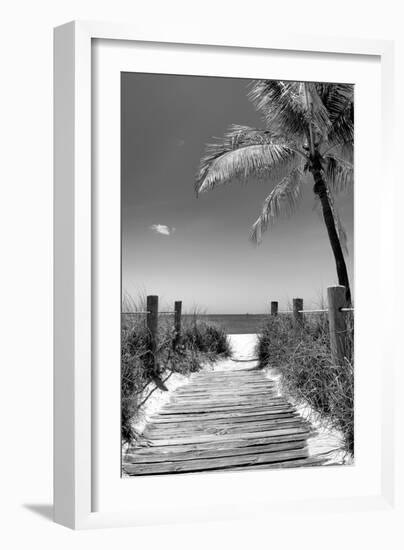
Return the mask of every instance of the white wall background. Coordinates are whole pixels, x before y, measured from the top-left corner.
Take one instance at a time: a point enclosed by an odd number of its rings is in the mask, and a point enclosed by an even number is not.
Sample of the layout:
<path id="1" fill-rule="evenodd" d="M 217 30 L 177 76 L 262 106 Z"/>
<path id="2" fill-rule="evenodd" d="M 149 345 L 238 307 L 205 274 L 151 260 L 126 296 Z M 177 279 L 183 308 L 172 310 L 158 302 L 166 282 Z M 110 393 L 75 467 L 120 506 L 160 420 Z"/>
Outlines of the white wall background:
<path id="1" fill-rule="evenodd" d="M 244 2 L 211 0 L 189 1 L 84 0 L 15 0 L 3 6 L 1 32 L 0 147 L 0 230 L 2 263 L 0 272 L 1 352 L 0 406 L 1 410 L 0 490 L 2 527 L 0 531 L 0 544 L 5 548 L 39 547 L 43 549 L 86 548 L 90 545 L 101 549 L 119 545 L 141 548 L 268 548 L 276 544 L 280 547 L 346 549 L 365 547 L 393 549 L 402 547 L 403 537 L 397 528 L 395 513 L 315 516 L 304 514 L 256 525 L 252 522 L 110 530 L 94 532 L 72 532 L 54 524 L 43 516 L 50 515 L 52 469 L 52 343 L 52 256 L 52 27 L 73 19 L 143 22 L 158 31 L 168 25 L 174 28 L 184 25 L 194 28 L 231 26 L 236 34 L 247 28 L 270 37 L 271 29 L 285 28 L 285 32 L 356 36 L 395 39 L 397 47 L 396 70 L 396 97 L 402 96 L 404 80 L 404 48 L 403 19 L 398 1 L 386 0 L 376 6 L 364 0 L 342 0 L 330 3 L 323 0 L 291 0 L 284 2 L 251 0 Z M 396 106 L 397 136 L 404 123 L 403 107 Z"/>

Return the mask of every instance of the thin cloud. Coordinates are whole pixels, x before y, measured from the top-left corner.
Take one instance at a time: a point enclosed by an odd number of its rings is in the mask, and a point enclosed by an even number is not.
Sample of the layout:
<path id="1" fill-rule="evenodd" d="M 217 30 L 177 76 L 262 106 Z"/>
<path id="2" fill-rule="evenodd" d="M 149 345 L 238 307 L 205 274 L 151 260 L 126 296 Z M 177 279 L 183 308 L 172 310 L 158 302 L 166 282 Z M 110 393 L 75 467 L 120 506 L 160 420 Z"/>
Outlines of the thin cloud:
<path id="1" fill-rule="evenodd" d="M 170 228 L 169 226 L 161 224 L 154 224 L 150 226 L 150 229 L 154 232 L 162 235 L 169 236 L 173 233 L 175 232 L 175 227 Z"/>

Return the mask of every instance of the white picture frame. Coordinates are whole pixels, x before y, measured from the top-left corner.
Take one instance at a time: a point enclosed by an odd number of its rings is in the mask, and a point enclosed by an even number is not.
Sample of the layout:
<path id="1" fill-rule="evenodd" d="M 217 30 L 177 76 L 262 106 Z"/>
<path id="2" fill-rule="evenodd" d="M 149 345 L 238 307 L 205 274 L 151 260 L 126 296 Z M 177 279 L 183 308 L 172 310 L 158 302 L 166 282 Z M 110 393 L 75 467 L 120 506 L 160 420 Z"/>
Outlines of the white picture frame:
<path id="1" fill-rule="evenodd" d="M 208 50 L 210 56 L 236 50 L 242 55 L 270 52 L 286 52 L 290 55 L 313 56 L 320 52 L 331 56 L 357 56 L 376 61 L 380 69 L 381 97 L 380 152 L 385 160 L 383 176 L 387 181 L 394 181 L 390 162 L 393 146 L 393 43 L 385 41 L 333 38 L 329 37 L 272 35 L 254 39 L 232 36 L 230 29 L 217 37 L 205 30 L 201 36 L 188 36 L 186 32 L 156 36 L 145 27 L 111 23 L 72 22 L 55 29 L 54 52 L 54 78 L 55 100 L 54 108 L 55 250 L 55 286 L 54 439 L 54 491 L 55 521 L 75 529 L 205 519 L 219 519 L 245 515 L 253 502 L 260 503 L 260 514 L 275 511 L 285 513 L 300 505 L 304 497 L 305 510 L 374 510 L 391 509 L 394 505 L 393 368 L 398 359 L 391 347 L 380 356 L 374 353 L 374 360 L 385 363 L 380 371 L 382 392 L 378 414 L 380 461 L 373 466 L 380 469 L 380 476 L 374 479 L 375 486 L 367 491 L 334 494 L 328 497 L 315 493 L 289 492 L 284 500 L 266 498 L 256 489 L 265 482 L 264 473 L 254 472 L 254 481 L 239 477 L 239 501 L 235 502 L 231 487 L 234 478 L 227 477 L 227 482 L 211 476 L 211 480 L 225 491 L 234 505 L 225 508 L 220 500 L 208 510 L 194 502 L 177 499 L 174 514 L 162 496 L 160 503 L 151 502 L 143 507 L 123 507 L 117 492 L 112 492 L 108 509 L 97 510 L 99 474 L 94 454 L 97 447 L 94 424 L 97 414 L 98 389 L 94 385 L 95 368 L 93 331 L 97 318 L 97 290 L 94 286 L 94 237 L 99 228 L 91 213 L 101 206 L 94 204 L 92 164 L 95 107 L 92 98 L 92 79 L 94 75 L 94 45 L 97 40 L 143 44 L 158 45 L 160 51 L 175 47 L 178 53 L 184 45 L 195 50 L 201 59 Z M 384 242 L 379 259 L 384 262 L 383 284 L 388 312 L 383 334 L 388 335 L 395 317 L 394 304 L 395 283 L 393 273 L 395 251 L 398 244 L 394 237 L 392 205 L 396 189 L 391 185 L 380 202 L 379 238 Z M 193 477 L 171 476 L 171 488 L 186 492 Z M 146 477 L 142 482 L 142 490 L 153 482 Z M 256 487 L 247 495 L 249 483 Z"/>

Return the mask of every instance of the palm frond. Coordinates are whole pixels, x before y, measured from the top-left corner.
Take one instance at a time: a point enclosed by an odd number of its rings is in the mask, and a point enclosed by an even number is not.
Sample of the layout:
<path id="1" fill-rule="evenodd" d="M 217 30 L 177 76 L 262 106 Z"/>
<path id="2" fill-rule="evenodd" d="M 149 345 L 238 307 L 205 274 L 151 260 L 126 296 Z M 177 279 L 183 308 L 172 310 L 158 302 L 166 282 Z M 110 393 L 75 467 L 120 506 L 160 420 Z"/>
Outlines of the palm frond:
<path id="1" fill-rule="evenodd" d="M 275 131 L 279 130 L 298 139 L 306 138 L 308 134 L 308 112 L 301 83 L 293 82 L 266 80 L 261 80 L 252 82 L 248 96 L 258 111 L 262 113 L 269 128 Z"/>
<path id="2" fill-rule="evenodd" d="M 311 122 L 315 127 L 317 131 L 323 138 L 327 138 L 330 129 L 332 124 L 328 111 L 322 100 L 322 99 L 317 91 L 316 84 L 314 83 L 305 83 L 311 100 L 310 111 Z"/>
<path id="3" fill-rule="evenodd" d="M 316 82 L 315 87 L 317 92 L 329 114 L 331 122 L 334 122 L 340 115 L 343 112 L 353 103 L 354 97 L 354 87 L 352 84 L 336 83 L 322 83 Z"/>
<path id="4" fill-rule="evenodd" d="M 354 178 L 354 167 L 352 163 L 329 152 L 325 157 L 326 162 L 325 175 L 328 187 L 335 193 L 345 192 L 353 186 Z"/>
<path id="5" fill-rule="evenodd" d="M 325 158 L 331 156 L 335 156 L 340 158 L 341 160 L 346 161 L 352 165 L 354 161 L 354 144 L 351 140 L 347 142 L 343 143 L 324 144 L 320 149 L 321 155 Z"/>
<path id="6" fill-rule="evenodd" d="M 333 84 L 311 83 L 263 80 L 252 82 L 248 96 L 258 110 L 263 114 L 268 128 L 274 131 L 280 132 L 300 141 L 308 138 L 310 125 L 313 125 L 316 131 L 324 141 L 340 143 L 353 140 L 353 86 L 348 84 Z M 306 94 L 308 90 L 309 102 Z"/>
<path id="7" fill-rule="evenodd" d="M 303 173 L 301 163 L 300 166 L 293 169 L 290 174 L 282 179 L 274 188 L 265 200 L 263 204 L 261 214 L 255 223 L 253 224 L 250 237 L 253 242 L 259 244 L 262 239 L 262 234 L 279 217 L 292 214 L 295 210 L 301 195 L 301 185 Z"/>
<path id="8" fill-rule="evenodd" d="M 248 177 L 253 176 L 258 178 L 263 177 L 271 181 L 278 180 L 295 167 L 302 154 L 295 150 L 286 140 L 276 137 L 270 132 L 243 126 L 233 125 L 222 139 L 213 144 L 208 145 L 206 153 L 201 162 L 195 185 L 197 193 L 208 191 L 218 185 L 226 183 L 236 179 L 245 181 Z"/>
<path id="9" fill-rule="evenodd" d="M 331 143 L 338 143 L 353 142 L 354 138 L 354 86 L 351 84 L 325 83 L 316 83 L 315 87 L 329 115 L 331 126 L 328 133 L 328 141 Z"/>

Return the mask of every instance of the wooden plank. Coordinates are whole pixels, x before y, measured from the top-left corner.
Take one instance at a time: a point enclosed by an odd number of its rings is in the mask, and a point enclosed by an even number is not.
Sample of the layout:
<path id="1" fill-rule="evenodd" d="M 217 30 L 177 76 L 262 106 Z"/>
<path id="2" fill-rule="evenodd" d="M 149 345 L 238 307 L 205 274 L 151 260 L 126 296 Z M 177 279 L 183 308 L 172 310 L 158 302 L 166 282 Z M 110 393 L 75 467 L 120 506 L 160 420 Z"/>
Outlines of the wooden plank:
<path id="1" fill-rule="evenodd" d="M 202 406 L 197 405 L 184 408 L 171 406 L 163 408 L 160 412 L 160 416 L 170 415 L 177 414 L 175 415 L 200 414 L 206 414 L 223 412 L 249 412 L 267 410 L 270 406 L 267 403 L 259 405 L 249 404 L 245 405 L 221 406 Z M 283 404 L 278 406 L 279 409 L 284 408 Z M 271 407 L 272 411 L 276 407 Z"/>
<path id="2" fill-rule="evenodd" d="M 271 394 L 277 397 L 278 392 L 273 388 L 266 386 L 242 388 L 239 386 L 235 386 L 226 390 L 216 390 L 212 389 L 196 390 L 189 390 L 186 392 L 175 392 L 175 396 L 183 398 L 191 397 L 218 396 L 223 396 L 223 397 L 235 395 L 244 395 L 242 394 L 250 395 L 261 394 L 259 393 Z"/>
<path id="3" fill-rule="evenodd" d="M 169 462 L 200 459 L 221 458 L 229 456 L 234 456 L 259 454 L 277 451 L 303 449 L 306 445 L 305 440 L 301 441 L 296 441 L 265 445 L 223 449 L 224 450 L 210 449 L 184 450 L 181 452 L 172 452 L 163 454 L 152 449 L 147 453 L 128 453 L 125 457 L 125 464 L 134 464 L 153 463 L 169 461 Z"/>
<path id="4" fill-rule="evenodd" d="M 198 377 L 190 378 L 190 382 L 193 384 L 209 384 L 216 383 L 219 381 L 224 384 L 238 383 L 259 382 L 274 382 L 271 378 L 266 377 L 263 373 L 259 373 L 251 371 L 247 374 L 240 375 L 236 375 L 235 371 L 231 371 L 229 376 L 220 376 L 213 374 L 208 375 L 210 376 L 204 376 L 198 375 Z"/>
<path id="5" fill-rule="evenodd" d="M 244 426 L 233 426 L 207 427 L 203 425 L 196 427 L 191 431 L 194 436 L 203 435 L 208 435 L 212 434 L 218 436 L 231 435 L 238 437 L 246 433 L 258 433 L 271 431 L 277 429 L 279 430 L 285 428 L 291 429 L 296 428 L 301 428 L 302 424 L 291 421 L 284 421 L 286 422 L 261 423 L 260 425 Z M 165 440 L 170 437 L 189 437 L 190 431 L 186 429 L 182 430 L 178 428 L 171 430 L 157 430 L 149 429 L 145 430 L 144 435 L 150 440 L 157 442 L 161 439 Z"/>
<path id="6" fill-rule="evenodd" d="M 249 398 L 252 400 L 267 398 L 271 398 L 277 396 L 276 392 L 267 390 L 254 391 L 246 391 L 234 390 L 228 393 L 220 392 L 207 392 L 202 394 L 190 393 L 181 395 L 177 394 L 173 396 L 170 401 L 175 402 L 179 401 L 183 402 L 192 401 L 202 401 L 211 400 L 232 401 L 243 398 Z"/>
<path id="7" fill-rule="evenodd" d="M 192 405 L 195 403 L 199 405 L 206 404 L 216 405 L 235 404 L 263 404 L 268 403 L 268 400 L 275 396 L 271 395 L 265 396 L 260 395 L 254 398 L 249 397 L 245 396 L 236 396 L 224 398 L 213 396 L 201 399 L 197 398 L 187 398 L 182 399 L 173 397 L 167 405 Z"/>
<path id="8" fill-rule="evenodd" d="M 287 405 L 291 405 L 284 397 L 276 395 L 272 395 L 274 396 L 259 400 L 260 402 L 264 400 L 264 404 L 268 406 L 271 405 L 275 405 L 281 403 Z M 163 408 L 170 407 L 176 407 L 179 405 L 172 399 L 168 400 L 163 406 Z M 247 400 L 247 405 L 252 406 L 257 404 L 258 400 L 251 398 Z M 223 403 L 223 407 L 227 405 L 221 401 L 219 403 Z M 194 403 L 190 398 L 191 403 Z"/>
<path id="9" fill-rule="evenodd" d="M 300 449 L 249 455 L 242 455 L 230 457 L 181 461 L 146 464 L 125 464 L 125 470 L 128 475 L 143 475 L 159 473 L 176 473 L 190 471 L 204 471 L 212 469 L 218 469 L 234 467 L 242 465 L 247 466 L 277 462 L 282 462 L 297 458 L 307 458 L 308 454 L 306 448 Z"/>
<path id="10" fill-rule="evenodd" d="M 207 412 L 232 411 L 262 408 L 269 405 L 266 401 L 261 401 L 256 403 L 252 402 L 240 402 L 220 404 L 221 403 L 198 403 L 192 404 L 190 403 L 182 407 L 181 404 L 173 403 L 164 407 L 161 412 L 162 415 L 167 414 L 179 413 L 186 414 L 193 412 L 202 414 Z M 280 403 L 277 407 L 282 408 L 286 406 Z"/>
<path id="11" fill-rule="evenodd" d="M 196 424 L 190 429 L 186 426 L 178 426 L 169 428 L 151 427 L 147 427 L 142 435 L 149 439 L 166 439 L 171 436 L 180 437 L 187 436 L 190 434 L 199 434 L 203 433 L 210 434 L 242 434 L 248 432 L 260 432 L 284 428 L 300 428 L 310 426 L 307 424 L 303 424 L 297 421 L 293 418 L 277 419 L 273 421 L 267 421 L 259 423 L 233 424 L 228 424 L 214 425 Z"/>
<path id="12" fill-rule="evenodd" d="M 184 403 L 176 400 L 169 403 L 165 405 L 165 411 L 169 408 L 181 409 L 185 411 L 190 408 L 194 408 L 196 407 L 208 409 L 209 408 L 219 407 L 223 408 L 225 407 L 230 408 L 242 406 L 263 406 L 268 405 L 268 401 L 264 399 L 254 400 L 249 400 L 243 399 L 238 400 L 234 399 L 235 400 L 207 400 L 203 401 L 199 400 L 190 400 Z"/>
<path id="13" fill-rule="evenodd" d="M 299 416 L 273 416 L 271 417 L 254 421 L 246 422 L 224 423 L 218 424 L 215 422 L 208 423 L 204 421 L 196 422 L 192 423 L 192 428 L 195 430 L 205 429 L 222 431 L 223 429 L 228 428 L 236 431 L 238 430 L 250 430 L 259 431 L 260 428 L 266 426 L 271 427 L 277 425 L 282 425 L 289 424 L 298 426 L 307 425 Z M 177 431 L 177 433 L 189 433 L 190 429 L 188 423 L 160 424 L 155 424 L 151 423 L 146 426 L 147 433 L 172 433 L 173 431 Z"/>
<path id="14" fill-rule="evenodd" d="M 183 422 L 218 422 L 240 422 L 243 418 L 246 421 L 261 420 L 264 416 L 289 415 L 299 416 L 293 408 L 289 407 L 275 407 L 277 408 L 264 409 L 257 411 L 252 411 L 249 409 L 246 411 L 233 411 L 231 410 L 223 412 L 209 411 L 203 413 L 189 414 L 155 415 L 151 417 L 149 421 L 152 423 L 165 424 Z"/>
<path id="15" fill-rule="evenodd" d="M 217 381 L 213 383 L 190 383 L 186 384 L 177 390 L 188 391 L 196 390 L 201 391 L 205 390 L 208 391 L 213 389 L 220 390 L 227 390 L 235 387 L 242 388 L 267 387 L 271 388 L 276 387 L 275 383 L 269 380 L 255 381 L 241 381 L 237 380 L 232 382 L 228 381 L 221 382 L 221 386 L 222 387 L 218 388 Z"/>
<path id="16" fill-rule="evenodd" d="M 325 464 L 326 460 L 324 458 L 310 457 L 305 458 L 289 460 L 284 462 L 277 462 L 269 464 L 263 464 L 251 465 L 247 468 L 244 466 L 231 468 L 231 470 L 235 470 L 235 471 L 248 469 L 249 470 L 259 470 L 295 468 L 304 467 L 310 467 L 321 466 Z"/>
<path id="17" fill-rule="evenodd" d="M 261 401 L 263 401 L 265 406 L 273 406 L 281 404 L 285 405 L 290 406 L 290 403 L 283 398 L 278 396 L 274 396 L 263 400 L 259 400 L 260 406 L 262 406 Z M 168 407 L 174 408 L 178 407 L 178 403 L 171 400 L 164 404 L 162 410 Z M 258 400 L 250 399 L 244 404 L 247 406 L 258 406 Z M 227 403 L 220 401 L 220 405 L 223 407 L 228 407 L 229 405 Z M 234 403 L 230 403 L 230 405 L 235 405 Z M 190 404 L 193 404 L 192 400 Z M 186 404 L 189 405 L 189 403 Z"/>
<path id="18" fill-rule="evenodd" d="M 265 399 L 242 398 L 231 400 L 212 399 L 210 400 L 194 400 L 190 399 L 185 402 L 174 400 L 166 402 L 163 406 L 162 410 L 165 410 L 169 408 L 176 409 L 181 408 L 182 404 L 185 407 L 195 406 L 200 407 L 206 406 L 226 408 L 243 407 L 272 407 L 280 406 L 289 407 L 294 405 L 282 398 L 273 397 Z"/>
<path id="19" fill-rule="evenodd" d="M 250 370 L 236 370 L 229 371 L 229 376 L 221 376 L 217 373 L 212 372 L 204 375 L 203 376 L 201 372 L 192 374 L 188 379 L 194 383 L 210 383 L 215 380 L 220 379 L 226 382 L 231 382 L 240 380 L 255 381 L 273 381 L 273 379 L 264 372 L 250 369 Z"/>
<path id="20" fill-rule="evenodd" d="M 157 431 L 160 433 L 170 433 L 176 430 L 180 433 L 184 432 L 188 433 L 194 430 L 206 429 L 213 430 L 221 430 L 227 427 L 237 430 L 237 428 L 243 429 L 254 428 L 278 421 L 289 422 L 295 422 L 300 425 L 302 424 L 299 417 L 294 413 L 290 413 L 286 415 L 274 415 L 265 417 L 260 420 L 251 420 L 245 421 L 235 418 L 232 422 L 223 420 L 219 422 L 215 420 L 207 422 L 205 421 L 197 421 L 173 423 L 160 423 L 154 422 L 147 426 L 148 433 L 154 433 Z"/>
<path id="21" fill-rule="evenodd" d="M 242 380 L 237 380 L 235 381 L 216 381 L 208 383 L 189 383 L 184 385 L 180 388 L 182 392 L 195 390 L 202 391 L 206 390 L 207 391 L 211 390 L 218 391 L 227 391 L 237 387 L 241 389 L 243 388 L 247 389 L 252 388 L 275 388 L 277 384 L 272 381 L 268 380 L 255 381 L 251 380 L 250 381 Z"/>
<path id="22" fill-rule="evenodd" d="M 183 392 L 176 392 L 175 397 L 179 399 L 196 398 L 205 398 L 214 396 L 216 399 L 221 397 L 225 398 L 238 396 L 245 395 L 253 397 L 260 395 L 276 396 L 277 392 L 267 388 L 261 388 L 241 389 L 238 387 L 232 389 L 228 391 L 214 391 L 212 390 L 200 392 L 193 391 Z"/>
<path id="23" fill-rule="evenodd" d="M 271 410 L 261 413 L 230 413 L 226 416 L 216 414 L 208 415 L 183 415 L 178 419 L 175 415 L 166 417 L 167 415 L 163 417 L 160 416 L 152 417 L 150 421 L 154 424 L 159 424 L 166 425 L 180 422 L 191 426 L 195 422 L 199 423 L 202 421 L 208 423 L 214 422 L 219 424 L 228 422 L 230 423 L 247 422 L 279 416 L 297 416 L 297 413 L 291 408 L 287 409 L 275 410 L 269 409 Z"/>
<path id="24" fill-rule="evenodd" d="M 309 437 L 310 432 L 306 427 L 302 426 L 298 427 L 269 430 L 258 432 L 247 432 L 240 434 L 231 434 L 227 435 L 213 434 L 204 435 L 200 434 L 190 434 L 185 437 L 180 437 L 176 438 L 172 437 L 168 439 L 148 440 L 149 446 L 157 446 L 185 444 L 194 444 L 214 441 L 217 445 L 217 441 L 237 441 L 240 439 L 257 439 L 267 437 L 276 437 L 280 435 L 286 435 L 306 433 Z"/>
<path id="25" fill-rule="evenodd" d="M 193 451 L 207 449 L 223 450 L 230 449 L 236 449 L 241 447 L 266 445 L 285 442 L 296 442 L 305 441 L 310 434 L 307 430 L 306 432 L 281 435 L 268 437 L 249 439 L 236 438 L 229 441 L 217 440 L 206 442 L 199 442 L 195 444 L 188 444 L 166 445 L 161 446 L 157 445 L 149 446 L 144 445 L 133 448 L 127 452 L 140 454 L 145 453 L 154 452 L 161 455 L 173 452 L 178 452 Z"/>
<path id="26" fill-rule="evenodd" d="M 220 382 L 220 387 L 217 387 L 218 383 L 217 381 L 216 383 L 208 386 L 196 386 L 188 384 L 178 389 L 175 393 L 178 395 L 185 395 L 189 393 L 195 394 L 198 393 L 208 393 L 212 392 L 219 393 L 230 393 L 235 390 L 247 392 L 255 390 L 258 391 L 275 391 L 276 389 L 275 384 L 246 384 L 245 382 L 241 383 L 227 385 Z"/>

